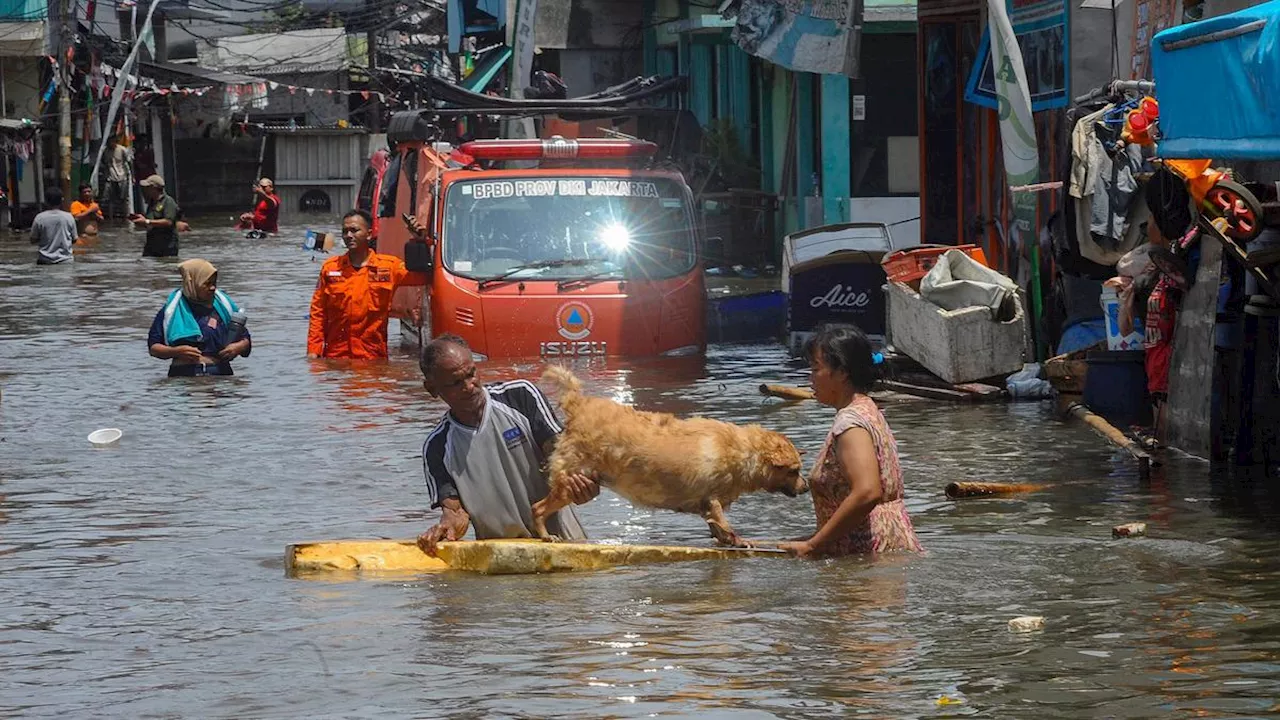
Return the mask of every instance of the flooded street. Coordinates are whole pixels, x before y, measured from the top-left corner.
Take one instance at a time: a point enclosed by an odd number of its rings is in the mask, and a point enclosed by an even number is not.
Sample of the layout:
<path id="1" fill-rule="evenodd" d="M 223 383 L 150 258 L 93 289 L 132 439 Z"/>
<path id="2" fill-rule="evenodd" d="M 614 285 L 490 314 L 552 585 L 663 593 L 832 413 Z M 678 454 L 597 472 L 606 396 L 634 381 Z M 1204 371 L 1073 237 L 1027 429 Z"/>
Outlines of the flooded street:
<path id="1" fill-rule="evenodd" d="M 909 508 L 927 554 L 878 561 L 763 558 L 544 576 L 440 576 L 350 581 L 285 578 L 282 557 L 287 543 L 340 538 L 411 537 L 432 524 L 420 458 L 422 441 L 444 409 L 425 395 L 413 351 L 393 349 L 391 362 L 357 365 L 305 360 L 306 315 L 320 263 L 300 248 L 302 227 L 259 242 L 213 226 L 224 219 L 200 221 L 182 240 L 181 258 L 205 257 L 219 267 L 219 286 L 247 310 L 255 347 L 230 378 L 166 379 L 167 363 L 147 356 L 145 334 L 168 292 L 180 285 L 175 262 L 140 258 L 142 234 L 116 230 L 67 265 L 39 268 L 24 235 L 0 239 L 0 671 L 0 715 L 24 717 L 830 717 L 1264 717 L 1280 711 L 1280 556 L 1275 506 L 1213 478 L 1206 463 L 1173 456 L 1143 484 L 1132 466 L 1087 430 L 1056 422 L 1047 403 L 958 407 L 917 400 L 885 406 L 901 449 Z M 814 458 L 834 411 L 760 397 L 760 382 L 806 383 L 778 346 L 714 347 L 704 359 L 579 365 L 591 391 L 648 409 L 764 424 L 787 434 Z M 607 491 L 578 512 L 593 540 L 710 545 L 705 524 L 696 517 L 638 510 Z M 814 520 L 809 497 L 756 496 L 736 503 L 728 516 L 747 538 L 787 538 L 811 532 Z M 1024 497 L 950 502 L 942 494 L 946 483 L 963 479 L 1054 483 L 1052 489 Z M 484 365 L 484 378 L 537 377 L 538 365 Z M 1045 615 L 1043 632 L 1011 635 L 1005 623 L 1018 615 Z M 104 426 L 124 429 L 119 445 L 95 450 L 85 436 Z M 1113 524 L 1147 521 L 1149 538 L 1112 541 Z"/>

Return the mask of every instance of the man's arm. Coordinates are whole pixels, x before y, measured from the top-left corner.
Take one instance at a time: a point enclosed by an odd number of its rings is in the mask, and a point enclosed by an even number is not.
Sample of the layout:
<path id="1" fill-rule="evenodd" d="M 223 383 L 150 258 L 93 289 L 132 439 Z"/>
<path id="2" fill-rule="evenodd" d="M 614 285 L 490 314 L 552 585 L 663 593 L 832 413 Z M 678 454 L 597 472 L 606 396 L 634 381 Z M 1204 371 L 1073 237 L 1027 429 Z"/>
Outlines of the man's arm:
<path id="1" fill-rule="evenodd" d="M 310 305 L 307 344 L 307 356 L 313 358 L 318 358 L 323 355 L 325 342 L 324 331 L 324 299 L 323 294 L 324 268 L 322 267 Z"/>
<path id="2" fill-rule="evenodd" d="M 542 450 L 544 458 L 550 457 L 554 449 L 558 435 L 563 429 L 551 406 L 550 402 L 532 382 L 521 380 L 507 384 L 499 393 L 503 400 L 523 414 L 529 421 L 535 444 Z M 564 486 L 574 504 L 585 504 L 599 495 L 600 487 L 596 480 L 580 473 L 573 473 L 564 479 Z"/>
<path id="3" fill-rule="evenodd" d="M 465 536 L 469 526 L 469 515 L 462 506 L 460 500 L 456 497 L 449 497 L 442 501 L 441 506 L 442 512 L 440 522 L 417 537 L 417 543 L 421 550 L 429 555 L 435 556 L 437 551 L 438 543 L 442 541 L 457 541 Z"/>
<path id="4" fill-rule="evenodd" d="M 424 476 L 432 502 L 432 507 L 442 509 L 439 522 L 418 537 L 418 545 L 425 553 L 435 555 L 437 543 L 443 540 L 450 541 L 464 538 L 469 526 L 470 516 L 462 505 L 455 481 L 445 463 L 449 424 L 443 421 L 425 440 L 422 451 Z"/>

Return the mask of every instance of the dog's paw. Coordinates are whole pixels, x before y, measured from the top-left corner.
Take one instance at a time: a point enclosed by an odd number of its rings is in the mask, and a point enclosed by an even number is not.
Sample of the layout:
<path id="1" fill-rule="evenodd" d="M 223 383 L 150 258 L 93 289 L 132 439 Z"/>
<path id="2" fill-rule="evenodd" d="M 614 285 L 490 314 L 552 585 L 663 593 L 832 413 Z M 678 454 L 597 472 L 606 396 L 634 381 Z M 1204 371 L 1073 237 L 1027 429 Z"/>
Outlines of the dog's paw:
<path id="1" fill-rule="evenodd" d="M 553 543 L 560 542 L 563 540 L 559 536 L 552 534 L 548 534 L 540 537 L 540 541 L 547 543 Z"/>

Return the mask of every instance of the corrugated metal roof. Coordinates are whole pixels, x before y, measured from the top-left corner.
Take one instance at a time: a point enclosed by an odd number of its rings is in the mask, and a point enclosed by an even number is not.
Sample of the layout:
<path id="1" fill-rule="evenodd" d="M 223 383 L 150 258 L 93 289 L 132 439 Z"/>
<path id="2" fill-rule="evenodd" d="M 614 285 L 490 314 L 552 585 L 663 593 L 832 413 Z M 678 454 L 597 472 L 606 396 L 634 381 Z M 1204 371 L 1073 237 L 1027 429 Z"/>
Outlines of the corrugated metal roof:
<path id="1" fill-rule="evenodd" d="M 217 38 L 211 42 L 201 43 L 198 49 L 200 64 L 209 67 L 264 75 L 306 72 L 332 72 L 350 67 L 346 30 L 342 28 L 316 28 L 278 33 L 245 35 Z"/>

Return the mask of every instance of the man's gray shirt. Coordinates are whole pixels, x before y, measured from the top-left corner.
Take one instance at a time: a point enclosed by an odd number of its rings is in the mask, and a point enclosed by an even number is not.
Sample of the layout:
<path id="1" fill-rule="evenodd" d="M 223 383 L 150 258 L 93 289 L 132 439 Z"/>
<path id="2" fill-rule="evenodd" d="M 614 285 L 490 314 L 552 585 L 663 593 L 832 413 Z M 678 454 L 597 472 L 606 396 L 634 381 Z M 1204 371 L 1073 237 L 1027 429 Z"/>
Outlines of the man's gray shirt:
<path id="1" fill-rule="evenodd" d="M 543 449 L 562 429 L 546 397 L 528 380 L 519 380 L 486 387 L 488 397 L 479 427 L 468 427 L 447 414 L 425 440 L 423 451 L 424 473 L 432 507 L 439 507 L 445 498 L 456 497 L 471 517 L 477 539 L 533 537 L 532 504 L 547 496 L 549 486 L 542 468 L 545 458 Z M 547 530 L 565 539 L 586 539 L 571 505 L 547 519 Z"/>
<path id="2" fill-rule="evenodd" d="M 34 218 L 30 232 L 31 241 L 38 244 L 39 259 L 41 263 L 54 264 L 72 260 L 72 248 L 78 233 L 75 217 L 68 212 L 58 209 L 49 209 L 41 212 Z"/>

